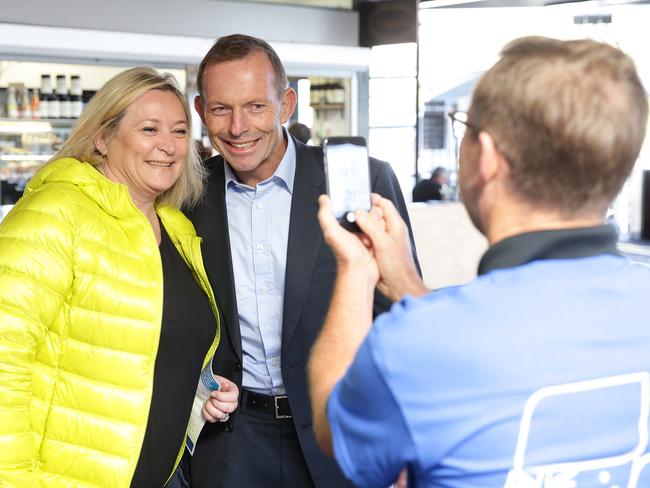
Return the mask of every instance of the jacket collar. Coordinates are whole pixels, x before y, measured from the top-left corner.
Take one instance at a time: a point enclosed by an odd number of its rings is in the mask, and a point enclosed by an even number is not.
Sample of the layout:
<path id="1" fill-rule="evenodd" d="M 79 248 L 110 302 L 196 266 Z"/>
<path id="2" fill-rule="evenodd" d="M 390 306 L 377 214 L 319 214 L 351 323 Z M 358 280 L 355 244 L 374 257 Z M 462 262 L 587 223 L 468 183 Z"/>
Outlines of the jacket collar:
<path id="1" fill-rule="evenodd" d="M 92 165 L 73 158 L 63 158 L 47 164 L 40 169 L 30 181 L 26 188 L 26 192 L 35 191 L 49 183 L 66 183 L 75 186 L 110 215 L 116 218 L 124 218 L 131 217 L 139 211 L 133 202 L 126 185 L 111 181 Z M 194 226 L 175 206 L 163 205 L 156 205 L 156 211 L 163 223 L 174 243 L 186 249 L 191 249 L 191 242 L 196 236 Z"/>
<path id="2" fill-rule="evenodd" d="M 26 192 L 34 191 L 49 183 L 67 183 L 76 187 L 99 205 L 107 213 L 118 218 L 123 218 L 132 213 L 135 207 L 126 185 L 115 183 L 107 178 L 89 162 L 83 162 L 73 158 L 62 158 L 47 164 L 37 172 L 26 187 Z"/>

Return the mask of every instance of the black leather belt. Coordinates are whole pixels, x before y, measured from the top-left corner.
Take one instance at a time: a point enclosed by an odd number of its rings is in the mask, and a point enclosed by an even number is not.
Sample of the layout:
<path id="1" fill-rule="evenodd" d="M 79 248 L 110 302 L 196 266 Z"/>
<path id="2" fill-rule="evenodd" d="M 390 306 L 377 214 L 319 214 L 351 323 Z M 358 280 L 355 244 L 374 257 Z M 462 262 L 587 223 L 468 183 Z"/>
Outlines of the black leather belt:
<path id="1" fill-rule="evenodd" d="M 259 412 L 265 413 L 270 415 L 274 415 L 276 419 L 288 419 L 292 417 L 289 401 L 286 395 L 272 396 L 256 393 L 242 388 L 242 406 L 248 409 Z"/>

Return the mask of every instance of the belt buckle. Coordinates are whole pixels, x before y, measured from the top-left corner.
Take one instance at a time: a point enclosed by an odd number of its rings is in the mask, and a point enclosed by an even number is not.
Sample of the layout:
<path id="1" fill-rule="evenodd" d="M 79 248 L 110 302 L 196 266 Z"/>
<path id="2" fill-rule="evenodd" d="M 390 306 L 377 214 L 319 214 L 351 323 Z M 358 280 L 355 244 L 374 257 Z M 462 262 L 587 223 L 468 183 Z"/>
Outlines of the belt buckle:
<path id="1" fill-rule="evenodd" d="M 279 413 L 279 409 L 278 400 L 281 399 L 287 399 L 287 395 L 281 395 L 279 396 L 275 396 L 274 398 L 275 414 L 275 418 L 278 419 L 285 419 L 292 418 L 292 416 L 290 415 L 280 415 Z"/>

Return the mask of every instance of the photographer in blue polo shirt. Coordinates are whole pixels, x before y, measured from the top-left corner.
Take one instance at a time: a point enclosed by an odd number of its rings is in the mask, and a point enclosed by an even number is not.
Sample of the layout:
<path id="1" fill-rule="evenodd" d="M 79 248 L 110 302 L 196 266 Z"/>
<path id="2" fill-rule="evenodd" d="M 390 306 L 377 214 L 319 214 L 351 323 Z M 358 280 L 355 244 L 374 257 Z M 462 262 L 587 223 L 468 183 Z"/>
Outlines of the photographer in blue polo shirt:
<path id="1" fill-rule="evenodd" d="M 592 40 L 562 41 L 532 36 L 511 42 L 477 86 L 467 118 L 454 117 L 467 128 L 461 145 L 459 181 L 462 197 L 473 222 L 491 244 L 480 263 L 478 278 L 469 284 L 431 292 L 425 288 L 412 263 L 406 227 L 390 202 L 375 195 L 371 212 L 358 212 L 357 221 L 364 234 L 356 236 L 340 228 L 332 215 L 327 197 L 321 197 L 319 218 L 326 240 L 336 255 L 338 265 L 335 289 L 324 327 L 311 353 L 309 374 L 315 433 L 322 448 L 333 454 L 346 476 L 359 486 L 386 488 L 406 467 L 410 487 L 650 486 L 648 423 L 650 412 L 650 269 L 634 264 L 616 252 L 616 231 L 605 224 L 606 211 L 627 178 L 639 154 L 647 124 L 648 101 L 632 60 L 618 49 Z M 396 304 L 372 323 L 372 302 L 375 285 Z"/>

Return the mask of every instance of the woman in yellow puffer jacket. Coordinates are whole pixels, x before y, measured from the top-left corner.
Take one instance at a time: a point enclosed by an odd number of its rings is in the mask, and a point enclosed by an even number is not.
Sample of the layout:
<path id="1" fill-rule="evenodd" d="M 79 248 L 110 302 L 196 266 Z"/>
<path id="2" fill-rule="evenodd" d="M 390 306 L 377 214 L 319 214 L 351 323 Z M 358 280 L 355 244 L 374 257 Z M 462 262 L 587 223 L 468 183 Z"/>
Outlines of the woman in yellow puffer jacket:
<path id="1" fill-rule="evenodd" d="M 180 458 L 200 372 L 214 354 L 219 340 L 219 315 L 202 260 L 200 242 L 190 221 L 177 208 L 195 203 L 203 191 L 202 165 L 190 140 L 190 115 L 187 103 L 172 77 L 148 68 L 133 68 L 114 77 L 94 96 L 59 153 L 32 178 L 22 198 L 0 225 L 0 487 L 118 487 L 159 488 L 169 479 Z M 222 384 L 221 411 L 225 416 L 236 407 L 238 390 L 228 379 L 218 378 Z"/>

